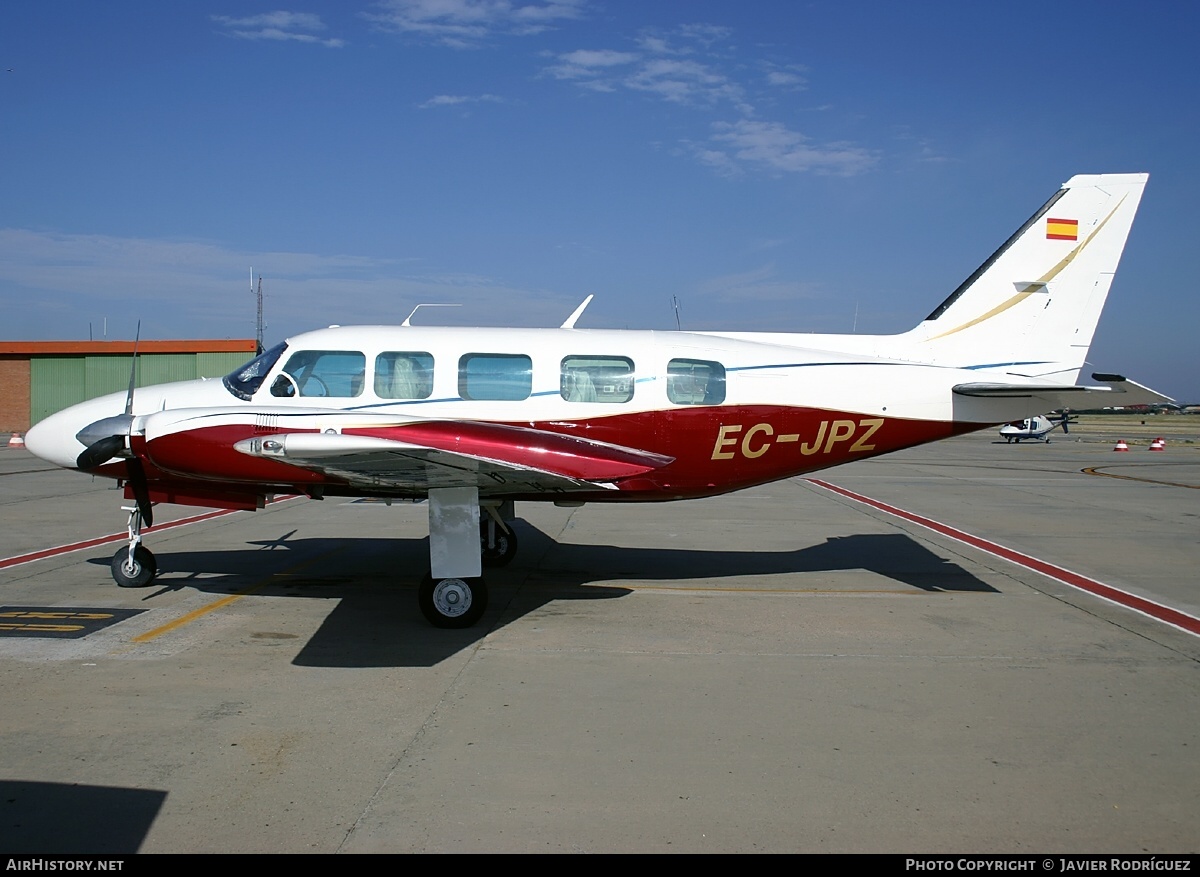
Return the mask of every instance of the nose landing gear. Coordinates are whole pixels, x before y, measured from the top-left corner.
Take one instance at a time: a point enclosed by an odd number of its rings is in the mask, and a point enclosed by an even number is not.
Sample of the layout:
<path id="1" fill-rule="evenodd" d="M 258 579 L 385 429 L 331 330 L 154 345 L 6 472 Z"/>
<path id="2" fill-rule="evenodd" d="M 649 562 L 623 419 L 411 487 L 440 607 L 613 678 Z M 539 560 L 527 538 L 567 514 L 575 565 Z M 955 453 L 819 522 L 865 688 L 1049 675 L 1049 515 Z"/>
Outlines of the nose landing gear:
<path id="1" fill-rule="evenodd" d="M 113 578 L 118 586 L 126 588 L 137 588 L 149 586 L 157 574 L 157 565 L 153 554 L 141 544 L 142 514 L 138 505 L 122 508 L 129 513 L 128 530 L 129 544 L 116 552 L 111 561 L 111 570 Z"/>

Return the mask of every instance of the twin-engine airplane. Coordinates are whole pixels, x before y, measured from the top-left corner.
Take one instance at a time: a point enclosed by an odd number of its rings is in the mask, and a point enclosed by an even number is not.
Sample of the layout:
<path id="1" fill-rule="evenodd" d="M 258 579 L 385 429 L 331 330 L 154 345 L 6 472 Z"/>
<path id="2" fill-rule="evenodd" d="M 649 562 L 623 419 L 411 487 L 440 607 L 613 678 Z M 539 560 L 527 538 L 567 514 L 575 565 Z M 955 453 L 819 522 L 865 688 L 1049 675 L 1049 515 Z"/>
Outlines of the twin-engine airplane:
<path id="1" fill-rule="evenodd" d="M 1069 414 L 1065 411 L 1057 416 L 1051 414 L 1046 416 L 1038 415 L 1013 422 L 1002 427 L 999 432 L 1000 436 L 1005 439 L 1007 443 L 1019 443 L 1024 439 L 1041 440 L 1048 444 L 1050 440 L 1049 435 L 1053 430 L 1061 428 L 1065 434 L 1069 434 L 1068 424 L 1078 422 L 1070 418 Z"/>
<path id="2" fill-rule="evenodd" d="M 40 422 L 26 435 L 27 448 L 50 462 L 123 481 L 130 512 L 129 543 L 112 559 L 113 578 L 126 588 L 148 585 L 157 565 L 140 538 L 157 502 L 252 510 L 276 494 L 428 499 L 430 570 L 419 589 L 419 609 L 436 627 L 468 627 L 482 616 L 488 599 L 480 567 L 507 563 L 515 553 L 514 502 L 648 502 L 713 496 L 1001 424 L 1098 395 L 1127 405 L 1166 398 L 1117 375 L 1093 375 L 1096 386 L 1076 385 L 1148 175 L 1075 176 L 917 327 L 899 335 L 879 336 L 778 333 L 584 330 L 574 327 L 587 301 L 558 329 L 476 329 L 417 327 L 332 327 L 292 337 L 222 379 L 174 383 L 117 393 L 73 406 Z"/>

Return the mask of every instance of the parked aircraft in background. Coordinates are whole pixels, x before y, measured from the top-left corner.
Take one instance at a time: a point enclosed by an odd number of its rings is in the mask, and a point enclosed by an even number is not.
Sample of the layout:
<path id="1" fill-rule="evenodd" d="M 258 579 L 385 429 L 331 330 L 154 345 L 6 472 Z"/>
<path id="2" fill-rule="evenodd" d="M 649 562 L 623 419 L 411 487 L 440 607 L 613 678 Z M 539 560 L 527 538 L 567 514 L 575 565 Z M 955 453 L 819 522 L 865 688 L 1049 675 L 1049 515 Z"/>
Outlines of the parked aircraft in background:
<path id="1" fill-rule="evenodd" d="M 1075 176 L 924 320 L 902 335 L 878 336 L 780 333 L 586 330 L 574 327 L 587 301 L 558 329 L 475 329 L 399 326 L 332 327 L 289 338 L 222 379 L 151 386 L 98 398 L 58 412 L 28 431 L 27 447 L 48 462 L 120 480 L 130 506 L 129 543 L 112 558 L 113 576 L 122 587 L 147 585 L 157 565 L 140 538 L 157 502 L 252 510 L 276 494 L 428 499 L 430 570 L 418 591 L 420 609 L 438 627 L 467 627 L 480 619 L 488 599 L 481 566 L 508 562 L 515 552 L 514 502 L 658 502 L 716 495 L 1000 424 L 1092 397 L 1124 405 L 1166 398 L 1117 375 L 1094 375 L 1090 387 L 1076 383 L 1148 176 L 1132 174 Z"/>
<path id="2" fill-rule="evenodd" d="M 1049 435 L 1053 430 L 1061 428 L 1065 435 L 1069 433 L 1068 425 L 1078 421 L 1070 419 L 1068 413 L 1064 411 L 1057 416 L 1053 414 L 1045 416 L 1039 415 L 1007 424 L 1000 429 L 1000 435 L 1009 443 L 1018 443 L 1025 439 L 1043 440 L 1048 444 L 1050 440 Z"/>

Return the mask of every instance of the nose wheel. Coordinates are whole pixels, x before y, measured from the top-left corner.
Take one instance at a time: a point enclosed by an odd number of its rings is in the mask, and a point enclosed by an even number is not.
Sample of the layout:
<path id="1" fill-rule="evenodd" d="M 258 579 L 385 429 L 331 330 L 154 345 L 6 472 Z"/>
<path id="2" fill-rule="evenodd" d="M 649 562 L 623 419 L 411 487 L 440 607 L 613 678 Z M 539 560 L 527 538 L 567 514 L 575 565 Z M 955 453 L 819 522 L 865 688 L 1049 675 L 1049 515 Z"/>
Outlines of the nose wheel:
<path id="1" fill-rule="evenodd" d="M 153 554 L 141 544 L 142 513 L 138 505 L 123 508 L 129 512 L 128 530 L 129 544 L 116 552 L 111 561 L 111 570 L 113 578 L 117 585 L 124 588 L 138 588 L 148 586 L 157 574 L 157 564 Z"/>
<path id="2" fill-rule="evenodd" d="M 121 548 L 113 557 L 111 563 L 112 576 L 117 585 L 124 588 L 138 588 L 148 586 L 157 574 L 156 560 L 149 550 L 140 545 L 131 553 L 129 547 Z"/>

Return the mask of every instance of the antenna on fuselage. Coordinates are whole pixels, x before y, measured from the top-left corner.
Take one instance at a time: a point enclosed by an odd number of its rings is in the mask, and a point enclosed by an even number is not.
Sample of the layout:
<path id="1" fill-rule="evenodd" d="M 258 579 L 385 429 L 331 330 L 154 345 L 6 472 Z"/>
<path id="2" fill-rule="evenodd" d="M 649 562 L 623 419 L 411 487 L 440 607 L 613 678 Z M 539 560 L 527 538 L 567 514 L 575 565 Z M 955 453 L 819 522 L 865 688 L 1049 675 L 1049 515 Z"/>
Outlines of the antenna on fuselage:
<path id="1" fill-rule="evenodd" d="M 676 320 L 677 327 L 677 331 L 681 331 L 680 312 L 680 305 L 677 296 L 672 295 L 672 302 Z"/>
<path id="2" fill-rule="evenodd" d="M 461 307 L 461 304 L 449 303 L 423 303 L 415 306 L 406 319 L 400 324 L 404 327 L 410 327 L 412 318 L 421 307 Z"/>
<path id="3" fill-rule="evenodd" d="M 575 323 L 592 300 L 594 296 L 590 293 L 559 328 L 570 329 L 575 327 Z"/>

